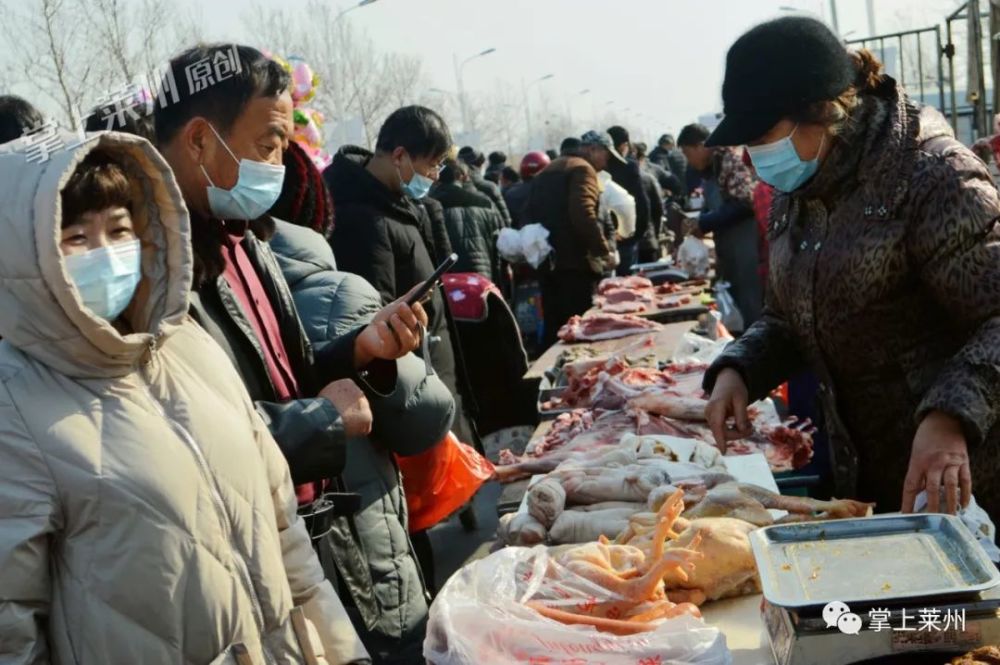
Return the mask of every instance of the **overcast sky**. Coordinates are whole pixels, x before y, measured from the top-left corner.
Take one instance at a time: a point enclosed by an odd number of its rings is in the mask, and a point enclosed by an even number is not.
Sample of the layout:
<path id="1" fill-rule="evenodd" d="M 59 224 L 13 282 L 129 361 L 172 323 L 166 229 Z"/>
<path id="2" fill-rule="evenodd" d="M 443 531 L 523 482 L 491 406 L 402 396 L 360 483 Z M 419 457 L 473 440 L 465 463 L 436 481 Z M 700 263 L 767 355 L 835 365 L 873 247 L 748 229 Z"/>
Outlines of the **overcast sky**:
<path id="1" fill-rule="evenodd" d="M 505 84 L 520 89 L 522 78 L 530 81 L 551 73 L 555 77 L 532 88 L 532 104 L 539 104 L 538 88 L 544 86 L 552 103 L 574 108 L 574 117 L 601 117 L 609 108 L 622 124 L 646 127 L 646 133 L 676 130 L 705 113 L 721 110 L 720 91 L 727 48 L 739 35 L 754 24 L 786 13 L 781 7 L 794 7 L 830 21 L 830 0 L 381 0 L 348 14 L 351 21 L 368 32 L 385 49 L 419 54 L 424 58 L 431 86 L 454 90 L 453 53 L 463 58 L 493 47 L 497 52 L 469 63 L 463 73 L 468 94 Z M 875 0 L 876 32 L 914 28 L 936 23 L 961 3 L 957 0 Z M 236 19 L 245 2 L 200 3 L 212 38 L 246 37 L 242 22 Z M 852 38 L 869 35 L 864 0 L 836 0 L 840 32 Z M 287 8 L 294 6 L 286 0 L 260 0 L 268 6 Z M 344 9 L 357 2 L 329 0 Z"/>
<path id="2" fill-rule="evenodd" d="M 426 87 L 456 91 L 453 56 L 463 59 L 493 47 L 495 53 L 470 61 L 463 71 L 467 95 L 507 88 L 516 106 L 523 106 L 522 81 L 531 82 L 551 73 L 551 79 L 529 87 L 529 103 L 535 120 L 544 120 L 545 111 L 571 112 L 576 132 L 611 121 L 627 126 L 636 140 L 653 141 L 662 131 L 674 132 L 703 115 L 721 110 L 720 92 L 727 49 L 740 34 L 759 22 L 796 11 L 831 21 L 830 0 L 377 0 L 346 15 L 354 27 L 367 32 L 381 51 L 421 55 L 427 77 Z M 206 40 L 246 42 L 267 49 L 262 37 L 247 32 L 252 2 L 284 12 L 305 12 L 305 1 L 282 0 L 177 0 L 176 8 L 193 10 Z M 934 26 L 963 3 L 959 0 L 874 0 L 876 33 Z M 870 35 L 865 0 L 836 0 L 840 34 L 852 40 Z M 48 113 L 57 110 L 54 100 L 35 94 L 30 82 L 14 80 L 14 91 L 37 100 Z M 33 5 L 25 0 L 0 0 L 0 18 L 15 6 L 25 12 Z M 357 5 L 359 0 L 326 0 L 343 10 Z M 0 47 L 0 65 L 14 51 Z"/>

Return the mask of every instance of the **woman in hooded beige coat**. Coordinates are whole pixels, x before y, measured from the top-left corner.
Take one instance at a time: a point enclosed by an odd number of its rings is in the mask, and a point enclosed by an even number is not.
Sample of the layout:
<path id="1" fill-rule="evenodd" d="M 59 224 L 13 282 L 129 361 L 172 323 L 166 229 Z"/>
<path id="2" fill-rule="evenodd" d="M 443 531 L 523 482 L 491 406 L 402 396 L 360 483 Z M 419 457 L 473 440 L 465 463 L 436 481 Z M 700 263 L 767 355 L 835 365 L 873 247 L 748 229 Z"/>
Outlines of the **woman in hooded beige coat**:
<path id="1" fill-rule="evenodd" d="M 80 147 L 60 150 L 41 163 L 16 146 L 0 156 L 0 366 L 0 663 L 79 663 L 264 664 L 365 662 L 368 658 L 330 584 L 326 581 L 300 520 L 287 466 L 224 352 L 186 315 L 192 270 L 188 215 L 167 164 L 143 138 L 104 133 Z M 81 160 L 96 146 L 112 153 L 124 165 L 134 189 L 132 219 L 142 247 L 142 280 L 123 318 L 135 332 L 126 335 L 84 307 L 60 254 L 60 191 Z"/>

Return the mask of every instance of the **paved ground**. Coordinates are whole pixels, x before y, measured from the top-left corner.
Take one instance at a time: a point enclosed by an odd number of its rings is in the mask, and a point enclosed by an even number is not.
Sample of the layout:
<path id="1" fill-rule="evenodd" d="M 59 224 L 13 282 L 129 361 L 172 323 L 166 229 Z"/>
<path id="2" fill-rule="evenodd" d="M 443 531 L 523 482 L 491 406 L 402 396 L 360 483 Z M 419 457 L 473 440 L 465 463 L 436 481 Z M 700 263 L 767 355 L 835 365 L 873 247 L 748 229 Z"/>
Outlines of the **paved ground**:
<path id="1" fill-rule="evenodd" d="M 457 516 L 434 527 L 430 533 L 432 545 L 434 549 L 436 586 L 440 590 L 449 577 L 463 565 L 466 561 L 480 550 L 487 551 L 488 545 L 494 538 L 498 522 L 496 507 L 501 487 L 499 483 L 493 482 L 483 486 L 474 499 L 475 512 L 478 519 L 478 529 L 472 532 L 465 531 Z"/>

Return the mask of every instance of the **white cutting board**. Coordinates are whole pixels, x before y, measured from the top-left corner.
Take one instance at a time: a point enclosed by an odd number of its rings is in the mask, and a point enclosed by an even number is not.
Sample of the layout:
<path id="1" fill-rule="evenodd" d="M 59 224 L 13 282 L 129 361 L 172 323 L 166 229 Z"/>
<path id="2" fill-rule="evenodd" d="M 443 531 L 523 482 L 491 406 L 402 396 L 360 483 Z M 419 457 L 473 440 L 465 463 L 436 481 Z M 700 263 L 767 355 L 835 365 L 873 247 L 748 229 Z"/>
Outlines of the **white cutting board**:
<path id="1" fill-rule="evenodd" d="M 760 453 L 747 454 L 749 455 L 729 456 L 722 458 L 728 471 L 738 482 L 756 485 L 776 493 L 780 493 L 772 473 L 764 455 Z M 527 514 L 527 491 L 522 498 L 517 514 Z M 777 519 L 786 515 L 787 511 L 769 510 L 773 517 Z M 539 474 L 533 476 L 529 482 L 529 488 L 546 475 Z"/>

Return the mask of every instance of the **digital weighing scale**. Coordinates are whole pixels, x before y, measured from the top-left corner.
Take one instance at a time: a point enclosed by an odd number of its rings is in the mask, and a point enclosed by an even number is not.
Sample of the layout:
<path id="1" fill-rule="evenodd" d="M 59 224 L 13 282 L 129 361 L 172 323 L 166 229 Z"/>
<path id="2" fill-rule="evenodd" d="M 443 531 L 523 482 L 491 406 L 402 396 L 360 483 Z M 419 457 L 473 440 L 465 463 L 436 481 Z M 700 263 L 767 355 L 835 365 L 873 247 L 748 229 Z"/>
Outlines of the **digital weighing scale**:
<path id="1" fill-rule="evenodd" d="M 776 665 L 851 665 L 855 664 L 946 665 L 950 659 L 984 645 L 1000 645 L 1000 573 L 959 519 L 946 514 L 894 515 L 774 526 L 756 530 L 750 536 L 765 599 L 761 611 Z M 838 625 L 837 619 L 845 606 L 852 615 Z M 922 621 L 928 610 L 933 611 L 937 622 Z M 883 611 L 876 626 L 869 610 Z"/>
<path id="2" fill-rule="evenodd" d="M 946 665 L 951 657 L 963 654 L 982 645 L 1000 644 L 1000 591 L 994 589 L 970 600 L 937 602 L 931 601 L 890 607 L 889 625 L 901 628 L 904 610 L 909 618 L 907 626 L 919 629 L 919 611 L 928 607 L 938 610 L 943 618 L 948 611 L 965 613 L 964 630 L 920 631 L 905 632 L 888 629 L 877 632 L 869 628 L 868 608 L 851 606 L 851 610 L 864 618 L 864 628 L 856 635 L 844 634 L 837 627 L 827 628 L 820 609 L 809 611 L 792 610 L 769 604 L 766 600 L 762 603 L 762 615 L 776 665 L 842 665 L 866 663 L 918 665 L 925 662 L 937 665 Z"/>

